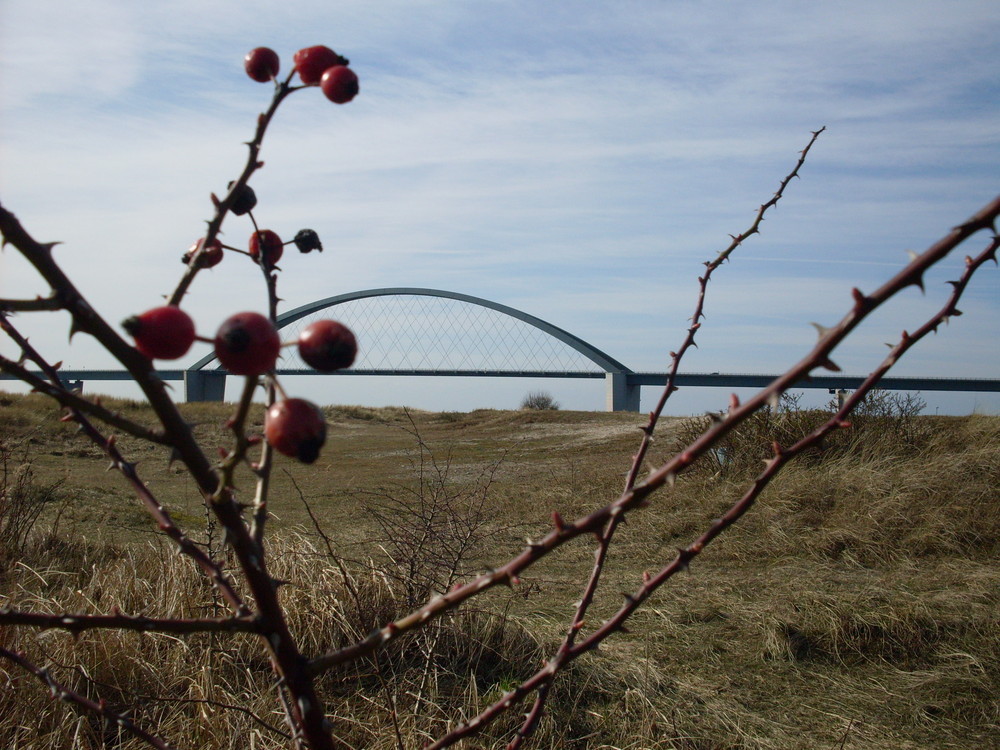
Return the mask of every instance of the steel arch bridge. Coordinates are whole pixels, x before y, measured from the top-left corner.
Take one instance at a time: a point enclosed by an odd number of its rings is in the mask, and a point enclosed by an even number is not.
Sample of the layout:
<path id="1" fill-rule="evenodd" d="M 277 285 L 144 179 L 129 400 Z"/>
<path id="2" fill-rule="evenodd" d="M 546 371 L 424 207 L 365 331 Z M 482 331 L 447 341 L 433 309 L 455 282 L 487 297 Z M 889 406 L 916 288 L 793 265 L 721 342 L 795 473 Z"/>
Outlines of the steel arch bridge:
<path id="1" fill-rule="evenodd" d="M 357 375 L 571 378 L 605 378 L 608 410 L 639 410 L 639 386 L 627 382 L 632 371 L 613 357 L 571 333 L 523 311 L 479 297 L 437 289 L 406 287 L 394 287 L 357 291 L 317 300 L 284 313 L 277 318 L 277 327 L 294 334 L 332 308 L 338 308 L 335 316 L 353 330 L 359 341 L 359 356 L 353 367 L 333 374 Z M 213 352 L 183 371 L 187 401 L 223 400 L 227 373 L 219 367 Z M 278 371 L 278 375 L 328 375 L 307 367 L 289 347 L 289 355 Z"/>
<path id="2" fill-rule="evenodd" d="M 389 375 L 566 378 L 605 378 L 607 410 L 638 411 L 641 386 L 663 386 L 667 381 L 667 373 L 635 372 L 601 350 L 574 335 L 523 311 L 478 297 L 435 289 L 399 287 L 364 290 L 322 299 L 279 315 L 278 326 L 293 334 L 331 308 L 337 308 L 337 317 L 352 328 L 359 339 L 360 353 L 354 367 L 334 375 Z M 157 369 L 157 376 L 166 381 L 183 381 L 187 401 L 224 401 L 227 372 L 219 367 L 214 354 L 202 358 L 186 369 Z M 886 377 L 879 382 L 880 387 L 891 390 L 1000 393 L 1000 379 L 915 377 Z M 779 375 L 716 373 L 678 373 L 673 384 L 682 387 L 764 388 Z M 60 369 L 60 379 L 69 387 L 82 387 L 84 381 L 130 381 L 133 376 L 126 370 Z M 829 390 L 856 389 L 865 378 L 840 374 L 823 376 L 809 375 L 792 387 Z M 279 373 L 286 375 L 325 375 L 305 366 L 291 347 Z M 19 379 L 10 373 L 0 371 L 0 381 Z"/>

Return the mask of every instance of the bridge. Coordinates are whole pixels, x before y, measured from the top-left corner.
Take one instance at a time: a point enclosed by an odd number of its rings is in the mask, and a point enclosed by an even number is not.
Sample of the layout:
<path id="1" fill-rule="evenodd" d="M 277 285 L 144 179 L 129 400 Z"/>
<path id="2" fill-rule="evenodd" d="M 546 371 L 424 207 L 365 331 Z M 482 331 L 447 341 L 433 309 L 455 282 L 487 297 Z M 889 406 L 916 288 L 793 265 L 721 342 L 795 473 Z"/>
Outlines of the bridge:
<path id="1" fill-rule="evenodd" d="M 434 376 L 552 378 L 590 378 L 606 380 L 606 409 L 617 411 L 638 411 L 641 386 L 664 386 L 666 373 L 637 373 L 598 348 L 571 333 L 523 311 L 482 298 L 438 289 L 395 287 L 358 291 L 318 300 L 281 314 L 276 322 L 284 340 L 293 340 L 301 329 L 322 317 L 335 317 L 353 330 L 359 341 L 359 355 L 354 367 L 333 376 Z M 183 369 L 158 369 L 159 376 L 166 381 L 183 381 L 187 401 L 223 401 L 227 375 L 212 353 Z M 884 378 L 880 386 L 891 390 L 1000 392 L 1000 379 Z M 676 385 L 737 388 L 766 386 L 778 376 L 763 374 L 680 373 Z M 60 370 L 64 382 L 132 380 L 128 372 L 112 370 Z M 794 384 L 796 388 L 855 389 L 864 378 L 836 375 L 812 377 Z M 277 375 L 331 376 L 306 367 L 293 347 L 288 347 Z"/>

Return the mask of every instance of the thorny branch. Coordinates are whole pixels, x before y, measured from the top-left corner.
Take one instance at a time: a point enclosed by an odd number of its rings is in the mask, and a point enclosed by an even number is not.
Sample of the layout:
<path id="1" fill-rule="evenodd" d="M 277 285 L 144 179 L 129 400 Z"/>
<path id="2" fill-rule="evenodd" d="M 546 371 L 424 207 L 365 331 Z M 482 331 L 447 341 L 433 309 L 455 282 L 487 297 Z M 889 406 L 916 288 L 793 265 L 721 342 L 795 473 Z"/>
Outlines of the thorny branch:
<path id="1" fill-rule="evenodd" d="M 0 204 L 0 230 L 4 244 L 13 244 L 48 283 L 72 319 L 71 333 L 82 332 L 90 334 L 127 369 L 142 390 L 162 425 L 166 441 L 186 467 L 221 525 L 256 604 L 258 626 L 273 664 L 288 695 L 289 722 L 309 747 L 332 750 L 333 745 L 322 706 L 310 676 L 303 667 L 304 660 L 289 630 L 283 609 L 277 597 L 278 584 L 266 571 L 263 542 L 250 533 L 230 485 L 225 482 L 202 450 L 153 367 L 152 362 L 122 338 L 87 301 L 54 259 L 52 251 L 56 243 L 40 243 L 30 236 L 14 215 Z M 268 110 L 259 117 L 254 139 L 247 144 L 250 151 L 247 163 L 225 198 L 216 202 L 216 211 L 201 251 L 214 239 L 239 189 L 262 164 L 258 159 L 263 136 L 278 106 L 291 92 L 300 88 L 290 86 L 291 75 L 282 83 L 276 82 L 274 96 Z M 192 261 L 171 298 L 171 302 L 182 298 L 200 265 L 196 256 Z M 277 299 L 269 283 L 272 311 Z M 56 398 L 61 402 L 67 397 L 61 392 Z"/>
<path id="2" fill-rule="evenodd" d="M 976 232 L 992 228 L 1000 211 L 1000 195 L 916 258 L 869 296 L 854 289 L 852 308 L 834 327 L 823 330 L 813 351 L 743 405 L 734 399 L 726 417 L 709 427 L 705 433 L 613 502 L 571 523 L 557 519 L 555 528 L 538 541 L 532 542 L 519 554 L 500 567 L 429 602 L 414 612 L 375 631 L 360 642 L 317 658 L 310 666 L 315 674 L 374 651 L 476 595 L 499 584 L 513 585 L 521 572 L 553 550 L 583 534 L 599 534 L 607 523 L 647 504 L 649 495 L 672 481 L 719 440 L 758 409 L 774 401 L 789 388 L 818 368 L 837 369 L 830 357 L 834 349 L 872 312 L 905 288 L 914 285 L 922 287 L 923 274 Z M 546 681 L 553 672 L 549 671 L 524 683 L 500 703 L 502 711 Z M 681 568 L 704 547 L 705 541 L 697 541 L 679 553 L 672 567 Z M 599 628 L 585 642 L 590 650 L 622 625 L 620 621 Z M 457 728 L 431 747 L 444 747 L 460 739 Z M 483 720 L 473 720 L 460 734 L 472 734 L 481 728 Z M 709 541 L 737 519 L 733 520 L 707 533 Z M 574 646 L 568 653 L 579 652 L 582 643 Z"/>
<path id="3" fill-rule="evenodd" d="M 138 475 L 135 464 L 126 460 L 118 448 L 114 436 L 105 437 L 73 402 L 69 407 L 69 413 L 63 419 L 77 422 L 81 431 L 111 458 L 111 468 L 117 469 L 127 480 L 150 514 L 157 522 L 159 529 L 175 543 L 180 551 L 190 557 L 213 583 L 219 592 L 228 601 L 236 615 L 247 615 L 248 609 L 218 564 L 196 545 L 174 522 L 166 508 L 156 499 L 146 484 Z M 35 348 L 4 317 L 0 315 L 0 327 L 21 349 L 25 357 L 35 363 L 50 380 L 45 385 L 62 393 L 66 393 L 59 380 L 56 368 L 47 362 Z M 0 613 L 0 622 L 5 620 Z"/>
<path id="4" fill-rule="evenodd" d="M 780 201 L 788 184 L 798 175 L 813 145 L 825 128 L 812 132 L 812 137 L 801 152 L 793 169 L 781 180 L 778 188 L 769 200 L 760 206 L 751 225 L 739 235 L 731 235 L 731 243 L 711 261 L 705 263 L 706 271 L 698 280 L 699 284 L 696 306 L 683 342 L 676 352 L 671 352 L 671 366 L 664 389 L 643 430 L 643 437 L 626 478 L 625 487 L 626 492 L 634 486 L 651 444 L 656 426 L 668 399 L 676 389 L 675 380 L 685 353 L 695 344 L 695 337 L 701 325 L 709 280 L 715 269 L 722 265 L 747 238 L 759 233 L 759 227 L 767 211 Z M 564 639 L 557 651 L 556 659 L 571 649 L 581 628 L 598 589 L 615 532 L 623 517 L 621 516 L 609 521 L 597 538 L 598 544 L 591 573 Z M 543 714 L 545 703 L 549 694 L 550 679 L 538 690 L 535 702 L 508 748 L 514 750 L 522 745 L 523 740 L 531 736 Z"/>
<path id="5" fill-rule="evenodd" d="M 36 665 L 20 653 L 9 650 L 0 646 L 0 656 L 16 664 L 39 679 L 50 691 L 51 696 L 80 707 L 103 718 L 110 723 L 119 726 L 159 750 L 173 750 L 173 747 L 161 738 L 141 728 L 126 716 L 113 711 L 102 701 L 96 702 L 67 689 L 54 679 L 47 669 Z"/>
<path id="6" fill-rule="evenodd" d="M 678 550 L 678 555 L 655 575 L 646 575 L 640 588 L 634 593 L 625 595 L 625 602 L 616 613 L 606 620 L 578 645 L 567 639 L 553 658 L 539 671 L 467 723 L 459 726 L 430 746 L 428 750 L 446 747 L 477 732 L 535 689 L 543 696 L 558 672 L 577 657 L 596 648 L 613 633 L 624 630 L 624 623 L 654 592 L 676 573 L 689 567 L 690 562 L 714 539 L 737 522 L 751 507 L 770 481 L 786 463 L 820 441 L 832 430 L 850 428 L 846 418 L 908 349 L 950 317 L 961 315 L 956 306 L 974 272 L 987 261 L 996 261 L 1000 238 L 994 237 L 989 246 L 975 258 L 966 257 L 966 268 L 960 280 L 952 283 L 953 291 L 946 304 L 916 331 L 911 334 L 905 331 L 890 353 L 826 423 L 787 448 L 774 444 L 774 456 L 744 494 L 698 538 L 686 547 Z M 528 736 L 540 717 L 544 696 L 527 713 L 526 721 L 509 747 L 519 746 L 522 738 Z M 864 306 L 866 298 L 854 289 L 855 311 Z M 573 620 L 573 635 L 582 628 L 584 622 Z M 1000 207 L 997 202 L 993 214 L 994 220 Z M 734 406 L 727 417 L 733 419 Z"/>

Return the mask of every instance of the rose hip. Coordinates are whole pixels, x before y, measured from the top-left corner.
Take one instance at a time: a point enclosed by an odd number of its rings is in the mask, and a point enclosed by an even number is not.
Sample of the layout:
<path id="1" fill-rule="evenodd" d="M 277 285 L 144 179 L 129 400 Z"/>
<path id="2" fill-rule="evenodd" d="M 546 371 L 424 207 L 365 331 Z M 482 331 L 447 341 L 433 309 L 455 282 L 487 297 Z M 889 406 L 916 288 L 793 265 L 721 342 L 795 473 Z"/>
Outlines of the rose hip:
<path id="1" fill-rule="evenodd" d="M 348 67 L 342 65 L 338 65 L 327 69 L 322 75 L 320 85 L 325 96 L 334 103 L 343 104 L 351 101 L 359 92 L 359 83 L 357 75 Z"/>
<path id="2" fill-rule="evenodd" d="M 316 370 L 328 372 L 349 367 L 353 364 L 357 353 L 357 344 L 355 336 L 349 328 L 334 320 L 320 320 L 311 324 L 302 331 L 298 340 L 298 350 L 303 360 Z"/>
<path id="3" fill-rule="evenodd" d="M 258 82 L 266 82 L 276 77 L 280 67 L 279 57 L 275 51 L 266 47 L 259 47 L 252 50 L 245 57 L 244 61 L 245 69 L 249 77 Z"/>
<path id="4" fill-rule="evenodd" d="M 123 328 L 134 337 L 136 348 L 143 354 L 151 359 L 176 359 L 182 357 L 190 349 L 196 334 L 193 322 L 188 314 L 176 306 L 168 305 L 149 310 L 139 315 L 130 317 L 122 323 Z"/>
<path id="5" fill-rule="evenodd" d="M 283 454 L 296 458 L 303 463 L 310 464 L 315 462 L 325 441 L 326 433 L 326 422 L 322 413 L 316 405 L 303 399 L 293 398 L 276 402 L 268 410 L 265 417 L 264 434 L 269 444 Z"/>
<path id="6" fill-rule="evenodd" d="M 281 346 L 280 338 L 275 327 L 267 317 L 255 312 L 244 312 L 232 316 L 223 322 L 217 332 L 214 342 L 216 355 L 223 366 L 230 372 L 237 375 L 260 375 L 274 369 Z"/>
<path id="7" fill-rule="evenodd" d="M 318 84 L 325 70 L 334 66 L 347 64 L 347 60 L 326 46 L 318 45 L 301 49 L 293 55 L 293 61 L 294 67 L 303 83 L 309 85 Z"/>
<path id="8" fill-rule="evenodd" d="M 269 267 L 277 263 L 283 253 L 283 242 L 278 234 L 267 229 L 252 233 L 249 242 L 249 253 L 257 262 Z"/>

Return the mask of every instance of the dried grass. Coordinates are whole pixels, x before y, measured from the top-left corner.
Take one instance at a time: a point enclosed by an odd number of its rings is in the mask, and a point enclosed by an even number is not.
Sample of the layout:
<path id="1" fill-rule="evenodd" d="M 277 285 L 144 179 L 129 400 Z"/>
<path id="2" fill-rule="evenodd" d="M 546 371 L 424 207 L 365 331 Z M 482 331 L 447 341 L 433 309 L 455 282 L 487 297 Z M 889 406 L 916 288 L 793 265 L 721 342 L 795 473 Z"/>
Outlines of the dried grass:
<path id="1" fill-rule="evenodd" d="M 544 748 L 928 748 L 989 747 L 1000 730 L 1000 574 L 995 563 L 1000 537 L 1000 418 L 917 419 L 923 438 L 864 443 L 863 435 L 788 467 L 744 520 L 650 602 L 623 635 L 568 670 L 559 681 L 533 746 Z M 453 722 L 476 713 L 533 672 L 558 641 L 589 564 L 590 545 L 569 547 L 528 572 L 518 593 L 494 594 L 367 660 L 327 675 L 319 686 L 344 747 L 387 748 L 398 746 L 390 711 L 395 708 L 403 746 L 418 746 Z M 57 678 L 84 695 L 100 695 L 184 748 L 287 748 L 271 672 L 254 637 L 179 637 L 107 631 L 79 635 L 6 627 L 0 640 L 50 667 Z M 474 478 L 489 445 L 519 445 L 509 462 L 516 482 L 498 476 L 492 509 L 498 522 L 542 523 L 551 508 L 571 512 L 615 493 L 628 448 L 615 414 L 606 421 L 565 412 L 525 415 L 487 411 L 464 415 L 415 415 L 429 442 L 451 435 L 456 481 Z M 290 583 L 280 589 L 292 630 L 307 654 L 347 644 L 405 610 L 405 591 L 370 540 L 377 528 L 356 523 L 352 495 L 331 490 L 333 464 L 304 488 L 344 568 L 313 529 L 282 520 L 269 546 L 272 574 Z M 46 612 L 111 612 L 180 617 L 202 616 L 215 608 L 212 592 L 191 566 L 153 536 L 131 535 L 114 545 L 97 528 L 91 540 L 66 534 L 73 527 L 46 525 L 28 540 L 5 581 L 1 603 Z M 608 576 L 608 591 L 632 589 L 646 566 L 664 561 L 728 503 L 746 480 L 737 472 L 693 472 L 623 529 Z M 0 664 L 0 746 L 16 748 L 135 748 L 137 742 L 51 699 L 32 676 Z M 384 444 L 390 416 L 339 414 L 353 445 Z M 71 444 L 41 432 L 35 444 L 39 482 L 50 482 L 44 451 L 66 452 Z M 405 470 L 405 440 L 367 466 L 384 466 L 383 478 Z M 516 726 L 515 716 L 474 740 L 475 747 L 500 747 Z M 23 400 L 16 405 L 17 432 L 47 429 Z M 515 540 L 488 538 L 484 558 L 501 560 Z M 90 489 L 67 502 L 100 511 L 101 495 Z M 281 516 L 293 516 L 294 496 L 279 491 L 274 505 Z M 594 623 L 618 605 L 611 593 L 594 606 Z M 563 431 L 579 424 L 587 448 L 577 451 Z M 155 480 L 169 496 L 171 475 L 165 472 Z"/>

